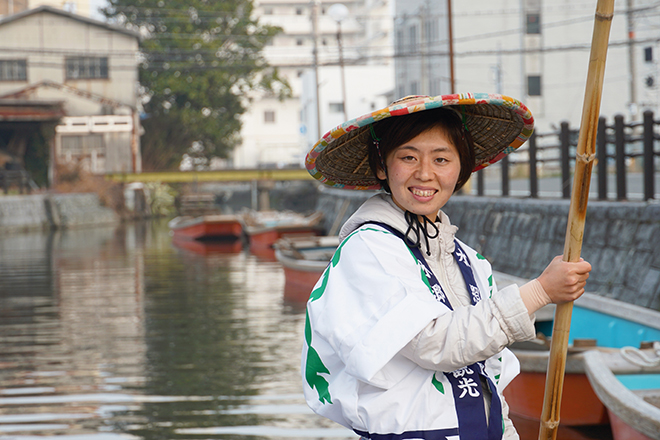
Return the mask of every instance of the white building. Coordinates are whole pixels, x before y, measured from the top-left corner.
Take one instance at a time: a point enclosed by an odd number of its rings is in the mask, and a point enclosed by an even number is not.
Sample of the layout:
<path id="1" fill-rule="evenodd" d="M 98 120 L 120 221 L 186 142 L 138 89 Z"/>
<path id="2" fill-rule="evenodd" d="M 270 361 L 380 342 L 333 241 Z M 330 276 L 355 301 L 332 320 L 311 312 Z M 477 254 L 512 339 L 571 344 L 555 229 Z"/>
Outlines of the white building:
<path id="1" fill-rule="evenodd" d="M 95 0 L 12 0 L 0 0 L 0 16 L 11 15 L 41 6 L 49 6 L 69 12 L 88 17 L 94 16 L 96 12 L 93 10 L 96 6 L 98 2 Z"/>
<path id="2" fill-rule="evenodd" d="M 138 80 L 137 59 L 139 35 L 133 32 L 49 6 L 42 6 L 0 18 L 0 99 L 20 100 L 61 103 L 65 116 L 55 129 L 54 163 L 80 163 L 83 168 L 94 173 L 127 172 L 139 172 L 141 168 L 139 138 L 141 129 L 138 116 Z M 0 130 L 13 130 L 20 134 L 24 131 L 0 126 Z"/>
<path id="3" fill-rule="evenodd" d="M 575 129 L 580 123 L 596 4 L 595 0 L 474 0 L 469 2 L 452 1 L 452 16 L 455 92 L 497 92 L 520 99 L 531 109 L 539 132 L 547 132 L 562 121 L 568 121 Z M 660 4 L 652 0 L 630 0 L 615 3 L 615 14 L 612 23 L 600 114 L 609 118 L 621 113 L 639 120 L 644 109 L 660 110 L 660 80 L 658 59 L 660 52 Z M 450 81 L 447 0 L 397 0 L 395 14 L 396 60 L 396 94 L 400 96 L 417 93 L 450 94 Z M 629 25 L 627 10 L 632 11 Z M 629 40 L 629 30 L 635 39 Z"/>
<path id="4" fill-rule="evenodd" d="M 292 97 L 279 102 L 276 96 L 252 96 L 243 120 L 242 144 L 234 151 L 232 165 L 237 168 L 254 168 L 268 166 L 300 166 L 317 133 L 323 133 L 343 121 L 343 97 L 341 92 L 339 63 L 338 24 L 329 14 L 329 7 L 338 2 L 321 0 L 316 3 L 318 13 L 315 27 L 312 20 L 314 3 L 307 0 L 261 0 L 256 2 L 255 14 L 261 23 L 280 26 L 283 30 L 263 52 L 271 66 L 276 66 L 292 87 Z M 346 111 L 349 117 L 358 116 L 376 102 L 385 101 L 381 94 L 393 87 L 391 17 L 388 0 L 351 0 L 343 3 L 349 11 L 348 16 L 340 22 L 347 94 Z M 304 96 L 303 78 L 314 78 L 314 42 L 317 47 L 317 69 L 319 73 L 320 130 L 317 126 L 315 93 Z"/>

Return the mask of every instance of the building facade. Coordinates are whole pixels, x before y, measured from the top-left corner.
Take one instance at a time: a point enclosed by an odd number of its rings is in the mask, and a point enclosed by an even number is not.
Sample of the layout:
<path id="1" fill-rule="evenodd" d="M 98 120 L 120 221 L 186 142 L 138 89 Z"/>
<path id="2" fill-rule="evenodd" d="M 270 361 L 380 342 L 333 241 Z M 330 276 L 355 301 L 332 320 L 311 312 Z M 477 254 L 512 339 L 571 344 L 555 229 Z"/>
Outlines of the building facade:
<path id="1" fill-rule="evenodd" d="M 344 120 L 344 116 L 357 117 L 375 102 L 384 102 L 383 93 L 391 91 L 393 83 L 391 3 L 387 0 L 355 0 L 342 3 L 348 13 L 344 16 L 333 15 L 331 7 L 336 1 L 282 0 L 260 0 L 255 3 L 255 14 L 262 23 L 281 27 L 283 31 L 265 49 L 264 54 L 270 65 L 275 66 L 292 87 L 291 97 L 283 100 L 263 94 L 250 96 L 249 111 L 243 116 L 242 144 L 234 151 L 231 165 L 238 168 L 301 166 L 305 155 L 318 136 Z M 319 107 L 316 106 L 316 82 L 311 88 L 304 86 L 318 73 Z M 345 81 L 342 88 L 341 75 L 343 69 Z M 341 60 L 339 42 L 338 35 L 341 40 Z M 366 75 L 355 79 L 354 75 Z M 345 87 L 347 99 L 342 92 Z M 339 67 L 344 63 L 345 69 Z"/>
<path id="2" fill-rule="evenodd" d="M 453 52 L 454 76 L 454 92 L 499 92 L 519 99 L 531 108 L 538 132 L 546 132 L 567 120 L 574 128 L 580 125 L 592 35 L 596 2 L 589 0 L 515 0 L 451 2 L 452 52 L 449 47 L 449 20 L 447 0 L 432 2 L 428 0 L 397 0 L 395 11 L 395 57 L 396 93 L 400 96 L 419 93 L 435 95 L 451 93 L 450 53 Z M 611 29 L 600 114 L 610 118 L 616 114 L 625 114 L 627 118 L 640 121 L 643 110 L 652 109 L 657 113 L 660 108 L 659 63 L 660 29 L 657 25 L 660 14 L 660 4 L 651 0 L 629 0 L 616 3 Z"/>
<path id="3" fill-rule="evenodd" d="M 141 170 L 139 139 L 141 129 L 138 114 L 138 72 L 137 68 L 138 34 L 49 6 L 39 6 L 0 19 L 0 99 L 48 101 L 61 103 L 65 115 L 55 129 L 54 145 L 51 157 L 52 164 L 78 164 L 91 173 L 137 172 Z"/>

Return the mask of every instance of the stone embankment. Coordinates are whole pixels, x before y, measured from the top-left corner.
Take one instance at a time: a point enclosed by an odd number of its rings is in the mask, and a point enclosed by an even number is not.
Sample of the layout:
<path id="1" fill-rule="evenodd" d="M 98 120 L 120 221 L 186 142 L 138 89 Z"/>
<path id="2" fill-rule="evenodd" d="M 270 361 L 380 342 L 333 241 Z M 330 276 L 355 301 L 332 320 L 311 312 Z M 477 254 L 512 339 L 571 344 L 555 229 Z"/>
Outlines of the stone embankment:
<path id="1" fill-rule="evenodd" d="M 120 219 L 112 209 L 101 206 L 98 196 L 92 193 L 83 193 L 79 194 L 43 194 L 20 196 L 0 196 L 0 233 L 15 231 L 20 231 L 44 229 L 54 229 L 97 225 L 118 223 Z"/>
<path id="2" fill-rule="evenodd" d="M 459 228 L 457 237 L 474 248 L 489 260 L 495 270 L 526 279 L 537 277 L 553 257 L 563 253 L 569 206 L 569 201 L 560 199 L 547 200 L 464 196 L 453 196 L 443 210 Z M 641 306 L 660 310 L 660 202 L 613 202 L 589 201 L 581 256 L 592 264 L 593 268 L 587 287 L 587 291 Z M 346 191 L 322 189 L 317 206 L 325 213 L 325 230 L 329 232 L 334 224 L 341 225 L 373 192 Z"/>

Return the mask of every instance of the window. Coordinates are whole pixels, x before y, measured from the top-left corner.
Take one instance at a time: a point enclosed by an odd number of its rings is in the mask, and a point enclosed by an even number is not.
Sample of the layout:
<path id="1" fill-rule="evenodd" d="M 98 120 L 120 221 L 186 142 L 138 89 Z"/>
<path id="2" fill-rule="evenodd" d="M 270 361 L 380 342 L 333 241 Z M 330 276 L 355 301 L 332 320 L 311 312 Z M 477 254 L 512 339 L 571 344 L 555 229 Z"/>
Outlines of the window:
<path id="1" fill-rule="evenodd" d="M 340 103 L 331 103 L 333 102 L 329 103 L 329 111 L 332 113 L 343 113 L 344 109 L 344 107 L 343 103 L 339 102 Z"/>
<path id="2" fill-rule="evenodd" d="M 401 30 L 397 30 L 396 34 L 395 45 L 396 43 L 396 48 L 395 50 L 397 54 L 401 54 L 404 53 L 404 32 Z"/>
<path id="3" fill-rule="evenodd" d="M 527 77 L 528 92 L 528 96 L 541 96 L 541 76 L 535 75 L 531 75 Z"/>
<path id="4" fill-rule="evenodd" d="M 296 45 L 298 46 L 302 46 L 304 43 L 303 39 L 296 39 Z"/>
<path id="5" fill-rule="evenodd" d="M 541 34 L 540 19 L 540 13 L 528 13 L 526 19 L 526 34 Z"/>
<path id="6" fill-rule="evenodd" d="M 264 10 L 264 15 L 273 15 L 274 11 L 272 7 L 265 7 Z"/>
<path id="7" fill-rule="evenodd" d="M 426 19 L 424 25 L 424 34 L 425 42 L 430 43 L 436 42 L 438 39 L 438 26 L 437 20 L 433 19 Z"/>
<path id="8" fill-rule="evenodd" d="M 66 59 L 66 79 L 104 79 L 108 78 L 108 57 L 71 57 Z"/>
<path id="9" fill-rule="evenodd" d="M 275 117 L 275 111 L 271 110 L 267 110 L 265 111 L 264 112 L 264 122 L 267 123 L 275 123 L 276 118 Z"/>
<path id="10" fill-rule="evenodd" d="M 104 153 L 104 147 L 103 136 L 99 134 L 88 134 L 86 135 L 69 135 L 61 137 L 61 151 L 60 155 L 66 158 L 77 157 L 89 155 L 94 151 L 98 153 Z"/>
<path id="11" fill-rule="evenodd" d="M 0 81 L 27 81 L 27 64 L 26 60 L 22 59 L 23 60 L 0 60 Z"/>
<path id="12" fill-rule="evenodd" d="M 645 62 L 653 62 L 653 47 L 649 46 L 644 49 L 644 58 Z"/>
<path id="13" fill-rule="evenodd" d="M 411 50 L 411 52 L 416 52 L 418 49 L 418 30 L 417 25 L 412 25 L 409 29 L 409 46 Z"/>
<path id="14" fill-rule="evenodd" d="M 296 15 L 303 15 L 303 8 L 299 7 L 295 10 Z"/>

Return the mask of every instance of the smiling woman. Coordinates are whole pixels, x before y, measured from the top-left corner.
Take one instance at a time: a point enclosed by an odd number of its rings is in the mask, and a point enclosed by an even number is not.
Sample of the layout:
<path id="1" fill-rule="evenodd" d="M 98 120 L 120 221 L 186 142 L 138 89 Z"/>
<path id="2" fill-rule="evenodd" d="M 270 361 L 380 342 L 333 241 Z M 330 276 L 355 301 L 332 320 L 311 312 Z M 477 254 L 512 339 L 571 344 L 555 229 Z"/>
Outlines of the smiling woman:
<path id="1" fill-rule="evenodd" d="M 379 168 L 376 174 L 378 178 L 388 182 L 394 203 L 404 211 L 409 211 L 420 216 L 425 216 L 434 222 L 440 209 L 448 201 L 456 186 L 461 169 L 461 165 L 457 149 L 440 129 L 433 129 L 420 134 L 407 143 L 398 147 L 387 156 L 385 163 L 385 168 Z"/>
<path id="2" fill-rule="evenodd" d="M 381 110 L 345 123 L 325 135 L 307 156 L 307 168 L 314 177 L 328 185 L 349 189 L 382 189 L 386 191 L 367 200 L 343 226 L 339 235 L 342 242 L 308 300 L 302 367 L 306 400 L 314 411 L 349 428 L 364 438 L 403 439 L 518 439 L 502 392 L 519 370 L 519 362 L 506 347 L 514 342 L 534 338 L 533 313 L 547 303 L 568 301 L 582 295 L 590 267 L 589 262 L 565 263 L 555 258 L 539 278 L 520 287 L 513 285 L 497 291 L 489 262 L 455 237 L 457 229 L 440 209 L 469 178 L 472 171 L 492 164 L 517 148 L 531 135 L 533 119 L 524 104 L 500 95 L 468 94 L 433 97 L 419 96 L 405 98 Z"/>
<path id="3" fill-rule="evenodd" d="M 412 114 L 405 118 L 398 118 L 375 123 L 371 132 L 373 147 L 370 156 L 370 167 L 384 189 L 392 193 L 395 204 L 404 210 L 420 215 L 427 216 L 435 222 L 438 211 L 448 200 L 453 193 L 462 187 L 469 178 L 475 164 L 473 142 L 469 132 L 465 131 L 459 113 L 449 108 L 438 108 L 432 110 Z"/>

